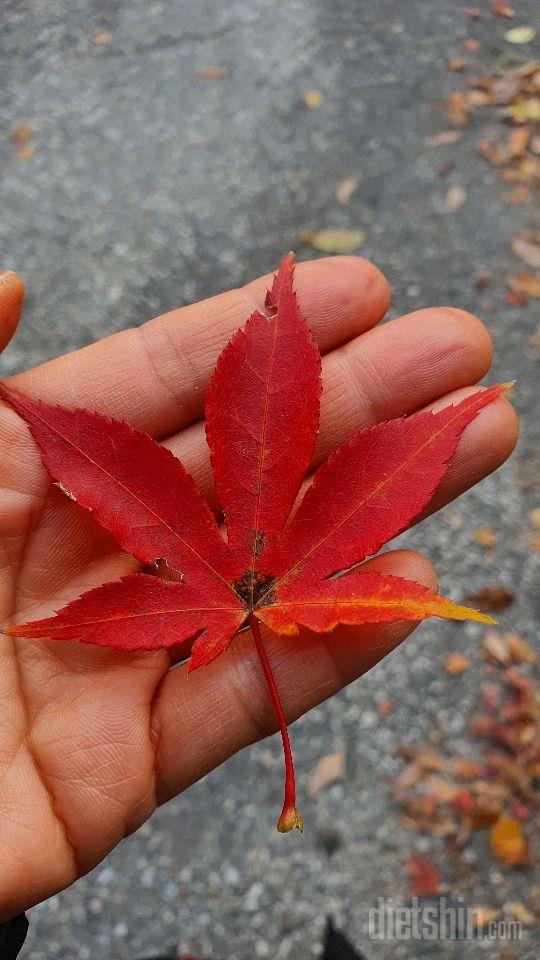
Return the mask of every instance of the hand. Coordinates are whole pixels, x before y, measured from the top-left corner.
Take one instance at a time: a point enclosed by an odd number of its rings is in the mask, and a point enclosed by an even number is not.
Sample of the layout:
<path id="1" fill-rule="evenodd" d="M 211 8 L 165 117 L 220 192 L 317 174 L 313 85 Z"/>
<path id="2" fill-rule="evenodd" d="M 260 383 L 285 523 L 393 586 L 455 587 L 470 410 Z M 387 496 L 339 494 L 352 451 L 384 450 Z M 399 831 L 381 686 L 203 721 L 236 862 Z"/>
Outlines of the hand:
<path id="1" fill-rule="evenodd" d="M 0 922 L 60 890 L 99 863 L 120 840 L 143 824 L 158 804 L 177 794 L 239 749 L 274 731 L 274 714 L 250 635 L 237 637 L 228 653 L 187 680 L 184 667 L 172 670 L 167 651 L 131 655 L 78 644 L 13 640 L 0 634 Z M 491 345 L 487 331 L 475 317 L 454 308 L 424 309 L 377 327 L 389 304 L 389 289 L 381 274 L 366 262 L 349 256 L 299 264 L 295 275 L 299 301 L 324 354 L 322 416 L 314 466 L 361 426 L 457 399 L 490 369 Z M 262 308 L 269 276 L 227 294 L 170 313 L 13 378 L 11 382 L 31 396 L 69 406 L 86 406 L 124 420 L 164 442 L 184 462 L 217 512 L 202 419 L 204 395 L 218 352 L 255 307 Z M 2 577 L 0 582 L 1 624 L 44 617 L 88 589 L 137 569 L 135 562 L 123 555 L 87 512 L 68 500 L 51 482 L 27 429 L 11 408 L 0 405 L 0 446 Z M 338 629 L 331 636 L 290 640 L 266 635 L 267 649 L 290 722 L 366 671 L 406 637 L 412 627 L 400 624 Z M 514 448 L 517 432 L 516 418 L 508 402 L 502 398 L 486 408 L 468 428 L 429 512 L 435 511 L 500 465 Z M 393 551 L 370 563 L 375 567 L 436 587 L 436 578 L 427 560 L 411 552 Z M 13 273 L 0 276 L 0 345 L 5 346 L 17 324 L 23 285 Z"/>

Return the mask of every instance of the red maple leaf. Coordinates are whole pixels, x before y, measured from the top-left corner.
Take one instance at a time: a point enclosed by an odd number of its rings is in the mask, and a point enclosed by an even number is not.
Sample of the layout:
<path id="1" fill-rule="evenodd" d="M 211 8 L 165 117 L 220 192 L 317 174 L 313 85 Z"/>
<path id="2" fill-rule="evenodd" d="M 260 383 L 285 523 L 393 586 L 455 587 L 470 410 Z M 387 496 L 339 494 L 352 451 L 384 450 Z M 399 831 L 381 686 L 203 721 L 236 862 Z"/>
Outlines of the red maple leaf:
<path id="1" fill-rule="evenodd" d="M 402 531 L 428 503 L 445 472 L 464 428 L 484 406 L 500 395 L 506 385 L 488 388 L 436 413 L 424 412 L 364 429 L 333 453 L 318 471 L 295 512 L 295 502 L 312 457 L 319 420 L 321 365 L 319 352 L 299 311 L 293 287 L 293 255 L 283 261 L 266 299 L 267 316 L 256 311 L 230 341 L 219 358 L 206 399 L 206 429 L 217 490 L 225 518 L 227 541 L 222 537 L 214 517 L 182 464 L 164 447 L 127 424 L 84 409 L 70 410 L 36 401 L 4 387 L 0 393 L 24 419 L 40 449 L 44 465 L 58 485 L 113 535 L 120 547 L 148 566 L 164 561 L 169 580 L 142 572 L 91 590 L 49 618 L 7 628 L 11 636 L 80 641 L 123 650 L 151 649 L 179 644 L 190 671 L 211 662 L 226 650 L 242 625 L 249 623 L 281 729 L 286 764 L 285 799 L 277 829 L 284 832 L 303 825 L 295 805 L 294 773 L 286 722 L 261 635 L 260 622 L 278 634 L 295 635 L 302 626 L 318 632 L 332 630 L 335 625 L 401 620 L 419 621 L 428 616 L 493 622 L 489 617 L 436 595 L 417 583 L 356 568 L 344 574 Z"/>

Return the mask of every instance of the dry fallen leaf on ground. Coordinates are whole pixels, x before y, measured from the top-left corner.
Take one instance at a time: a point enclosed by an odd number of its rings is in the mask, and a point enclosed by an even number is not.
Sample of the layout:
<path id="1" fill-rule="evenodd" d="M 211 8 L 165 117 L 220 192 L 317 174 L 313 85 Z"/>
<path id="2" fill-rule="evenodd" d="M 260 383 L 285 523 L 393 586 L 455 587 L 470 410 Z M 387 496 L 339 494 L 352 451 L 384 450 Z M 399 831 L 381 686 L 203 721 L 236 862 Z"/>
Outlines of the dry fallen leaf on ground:
<path id="1" fill-rule="evenodd" d="M 520 635 L 510 632 L 504 635 L 511 658 L 516 663 L 523 663 L 531 666 L 536 660 L 536 653 L 524 639 Z"/>
<path id="2" fill-rule="evenodd" d="M 343 777 L 345 768 L 343 755 L 337 752 L 322 757 L 318 762 L 310 779 L 307 792 L 309 796 L 314 796 L 321 790 Z"/>
<path id="3" fill-rule="evenodd" d="M 508 663 L 510 659 L 510 653 L 505 635 L 500 634 L 499 632 L 493 629 L 487 629 L 483 637 L 482 650 L 499 663 L 504 664 Z"/>
<path id="4" fill-rule="evenodd" d="M 513 603 L 515 598 L 514 593 L 505 587 L 496 585 L 497 586 L 489 586 L 473 592 L 467 595 L 468 601 L 473 601 L 480 609 L 492 611 L 504 610 Z"/>
<path id="5" fill-rule="evenodd" d="M 377 707 L 379 716 L 385 717 L 391 714 L 394 708 L 393 701 L 387 698 L 381 698 L 378 703 Z"/>
<path id="6" fill-rule="evenodd" d="M 492 11 L 495 15 L 503 17 L 511 18 L 515 17 L 515 10 L 504 1 L 506 0 L 493 0 L 492 7 Z"/>
<path id="7" fill-rule="evenodd" d="M 460 91 L 455 91 L 448 96 L 445 104 L 447 116 L 451 123 L 460 126 L 467 124 L 470 116 L 470 108 L 464 93 Z"/>
<path id="8" fill-rule="evenodd" d="M 305 230 L 300 233 L 298 237 L 300 242 L 307 243 L 319 251 L 332 254 L 344 254 L 351 253 L 358 249 L 364 242 L 365 236 L 362 230 L 358 229 L 349 229 L 328 228 L 315 231 Z"/>
<path id="9" fill-rule="evenodd" d="M 529 517 L 532 527 L 536 530 L 540 530 L 540 507 L 537 507 L 530 512 Z"/>
<path id="10" fill-rule="evenodd" d="M 490 833 L 490 847 L 495 857 L 506 866 L 510 867 L 528 863 L 530 858 L 528 842 L 524 835 L 520 823 L 510 817 L 502 816 L 492 827 Z"/>
<path id="11" fill-rule="evenodd" d="M 536 32 L 532 26 L 527 26 L 519 26 L 512 28 L 505 33 L 505 40 L 510 43 L 519 45 L 529 43 L 534 39 Z"/>
<path id="12" fill-rule="evenodd" d="M 443 213 L 450 214 L 457 212 L 465 202 L 466 198 L 466 193 L 463 187 L 458 184 L 453 184 L 447 192 L 443 202 L 442 209 Z"/>
<path id="13" fill-rule="evenodd" d="M 228 68 L 221 66 L 210 66 L 208 67 L 204 67 L 197 70 L 197 76 L 200 80 L 207 81 L 212 81 L 225 78 L 228 76 Z"/>
<path id="14" fill-rule="evenodd" d="M 512 128 L 509 132 L 507 140 L 507 155 L 509 159 L 520 158 L 524 156 L 531 137 L 531 133 L 530 129 L 524 126 L 518 126 Z"/>
<path id="15" fill-rule="evenodd" d="M 35 153 L 35 148 L 29 144 L 33 133 L 32 125 L 27 121 L 20 121 L 12 126 L 9 134 L 10 140 L 14 146 L 17 159 L 22 160 L 26 160 L 32 158 Z"/>
<path id="16" fill-rule="evenodd" d="M 336 191 L 336 197 L 339 203 L 346 204 L 357 188 L 360 180 L 356 177 L 351 177 L 342 180 L 338 185 Z"/>
<path id="17" fill-rule="evenodd" d="M 484 527 L 474 531 L 473 538 L 474 542 L 482 546 L 487 549 L 491 549 L 494 545 L 496 540 L 496 534 L 490 528 Z"/>
<path id="18" fill-rule="evenodd" d="M 536 299 L 540 297 L 540 277 L 525 273 L 517 273 L 509 276 L 508 281 L 510 287 L 513 292 Z"/>
<path id="19" fill-rule="evenodd" d="M 112 39 L 111 33 L 103 31 L 93 35 L 92 39 L 92 43 L 96 46 L 105 45 L 109 43 Z"/>
<path id="20" fill-rule="evenodd" d="M 461 673 L 470 666 L 470 662 L 468 658 L 461 654 L 457 653 L 450 653 L 446 658 L 444 664 L 444 668 L 449 675 L 456 675 Z"/>
<path id="21" fill-rule="evenodd" d="M 304 94 L 303 99 L 305 106 L 309 109 L 315 109 L 319 108 L 322 104 L 323 100 L 323 95 L 320 91 L 315 89 L 311 89 Z"/>
<path id="22" fill-rule="evenodd" d="M 418 853 L 413 853 L 405 862 L 404 866 L 409 878 L 410 894 L 414 897 L 432 896 L 440 892 L 441 878 L 438 868 L 435 863 Z"/>
<path id="23" fill-rule="evenodd" d="M 530 266 L 536 269 L 540 269 L 540 232 L 527 230 L 512 239 L 511 244 L 513 252 L 523 260 Z"/>
<path id="24" fill-rule="evenodd" d="M 447 145 L 450 145 L 459 141 L 463 135 L 461 131 L 455 130 L 447 130 L 436 134 L 424 137 L 423 142 L 424 146 L 431 148 Z"/>
<path id="25" fill-rule="evenodd" d="M 487 139 L 481 139 L 476 144 L 476 151 L 488 161 L 493 166 L 502 166 L 506 160 L 506 156 L 505 152 L 491 141 Z"/>

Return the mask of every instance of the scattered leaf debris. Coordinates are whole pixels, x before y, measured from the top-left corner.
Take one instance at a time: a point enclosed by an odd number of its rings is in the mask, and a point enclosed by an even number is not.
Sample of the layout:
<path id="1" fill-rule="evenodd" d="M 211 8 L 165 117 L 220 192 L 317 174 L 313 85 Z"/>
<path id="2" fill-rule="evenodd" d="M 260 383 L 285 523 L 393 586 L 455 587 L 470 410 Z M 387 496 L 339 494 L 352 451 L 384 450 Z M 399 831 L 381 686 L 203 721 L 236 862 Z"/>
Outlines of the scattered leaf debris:
<path id="1" fill-rule="evenodd" d="M 510 658 L 520 659 L 522 650 L 516 655 L 515 641 L 506 635 L 506 649 L 510 651 L 507 660 L 496 662 L 499 673 L 497 680 L 484 684 L 481 690 L 480 709 L 471 719 L 470 731 L 482 744 L 482 755 L 477 759 L 471 759 L 456 752 L 444 752 L 433 746 L 401 746 L 396 753 L 406 764 L 394 782 L 394 797 L 401 810 L 401 821 L 408 827 L 448 841 L 451 850 L 457 851 L 463 847 L 474 830 L 490 828 L 490 851 L 505 867 L 527 866 L 532 858 L 524 824 L 538 806 L 537 784 L 540 773 L 540 689 L 518 666 L 509 663 Z M 533 652 L 525 645 L 527 649 L 528 663 Z M 493 671 L 493 667 L 486 664 L 485 671 Z"/>
<path id="2" fill-rule="evenodd" d="M 490 126 L 476 143 L 476 150 L 490 165 L 499 170 L 499 175 L 508 188 L 503 195 L 504 202 L 510 205 L 525 204 L 533 200 L 532 193 L 540 184 L 540 133 L 536 130 L 540 119 L 540 60 L 532 59 L 494 74 L 488 73 L 470 77 L 466 80 L 466 88 L 454 90 L 445 101 L 446 117 L 454 127 L 465 127 L 479 111 L 490 110 Z M 524 306 L 531 297 L 540 297 L 540 278 L 518 274 L 513 278 L 506 296 L 507 305 L 512 308 Z M 515 238 L 512 244 L 515 253 L 529 266 L 538 269 L 538 235 L 531 230 L 524 231 Z M 506 3 L 495 2 L 492 9 L 499 16 L 512 16 L 514 12 Z M 515 27 L 506 33 L 519 38 L 530 35 L 531 27 Z M 437 145 L 437 136 L 443 145 L 446 141 L 446 131 L 423 140 L 425 145 Z"/>

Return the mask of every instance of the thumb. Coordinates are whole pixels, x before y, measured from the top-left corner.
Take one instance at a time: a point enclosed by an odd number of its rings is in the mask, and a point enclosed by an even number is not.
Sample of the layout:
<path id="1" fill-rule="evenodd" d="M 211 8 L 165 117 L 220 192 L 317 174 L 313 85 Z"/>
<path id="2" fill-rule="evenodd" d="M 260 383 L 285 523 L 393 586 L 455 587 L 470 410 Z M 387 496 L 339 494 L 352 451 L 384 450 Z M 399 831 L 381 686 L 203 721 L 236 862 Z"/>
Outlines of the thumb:
<path id="1" fill-rule="evenodd" d="M 0 352 L 4 349 L 11 339 L 17 327 L 20 318 L 24 296 L 24 283 L 14 271 L 0 269 Z"/>

